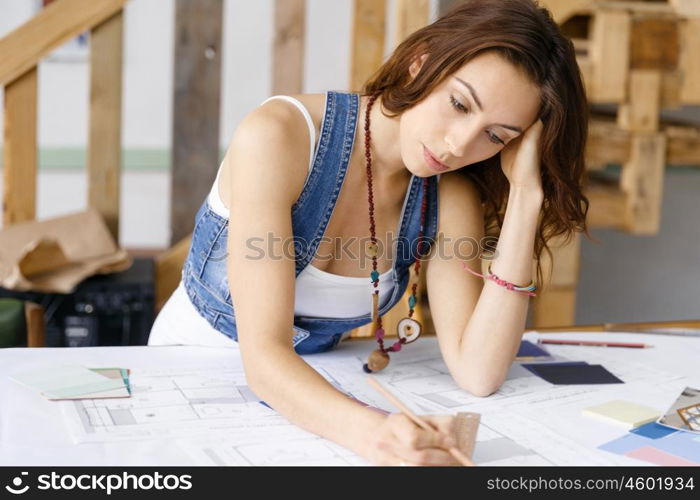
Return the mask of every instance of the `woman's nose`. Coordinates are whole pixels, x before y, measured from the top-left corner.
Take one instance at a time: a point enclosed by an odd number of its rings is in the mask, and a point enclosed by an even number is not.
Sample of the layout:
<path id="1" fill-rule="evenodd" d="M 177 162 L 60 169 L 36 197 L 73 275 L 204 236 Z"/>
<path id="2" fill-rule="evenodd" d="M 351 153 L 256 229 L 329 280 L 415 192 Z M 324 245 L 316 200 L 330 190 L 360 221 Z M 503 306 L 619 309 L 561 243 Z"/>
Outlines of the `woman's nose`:
<path id="1" fill-rule="evenodd" d="M 456 158 L 463 158 L 466 154 L 475 144 L 479 136 L 482 125 L 475 120 L 460 124 L 447 133 L 444 140 L 452 156 Z"/>
<path id="2" fill-rule="evenodd" d="M 454 137 L 457 137 L 453 134 L 445 137 L 445 142 L 451 155 L 456 158 L 461 158 L 464 154 L 467 147 L 467 142 L 463 136 L 458 139 Z"/>

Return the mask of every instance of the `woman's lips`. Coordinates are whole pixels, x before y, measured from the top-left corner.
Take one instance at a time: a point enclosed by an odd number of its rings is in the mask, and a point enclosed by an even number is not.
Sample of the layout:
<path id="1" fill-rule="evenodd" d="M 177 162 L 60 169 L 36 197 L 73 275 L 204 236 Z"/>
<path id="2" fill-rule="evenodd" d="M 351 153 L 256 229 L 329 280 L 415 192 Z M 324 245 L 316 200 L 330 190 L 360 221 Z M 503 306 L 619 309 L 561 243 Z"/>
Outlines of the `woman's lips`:
<path id="1" fill-rule="evenodd" d="M 439 172 L 443 172 L 450 169 L 445 165 L 438 161 L 430 151 L 424 145 L 424 158 L 428 166 L 432 169 Z"/>

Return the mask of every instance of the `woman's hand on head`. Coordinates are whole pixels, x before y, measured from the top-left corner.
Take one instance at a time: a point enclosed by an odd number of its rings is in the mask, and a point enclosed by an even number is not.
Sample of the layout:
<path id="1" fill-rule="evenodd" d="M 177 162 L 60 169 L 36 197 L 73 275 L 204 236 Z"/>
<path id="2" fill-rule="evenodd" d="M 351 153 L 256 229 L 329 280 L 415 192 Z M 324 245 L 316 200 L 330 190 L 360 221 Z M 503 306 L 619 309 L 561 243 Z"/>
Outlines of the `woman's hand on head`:
<path id="1" fill-rule="evenodd" d="M 518 187 L 541 193 L 542 189 L 540 174 L 540 167 L 541 159 L 539 143 L 543 126 L 542 120 L 538 119 L 517 138 L 509 142 L 500 154 L 501 167 L 511 186 Z"/>
<path id="2" fill-rule="evenodd" d="M 408 417 L 400 413 L 392 413 L 387 416 L 369 439 L 367 457 L 373 463 L 386 466 L 399 465 L 454 466 L 460 465 L 447 450 L 451 447 L 456 446 L 456 417 L 449 415 L 425 415 L 420 417 L 438 430 L 426 431 L 415 424 Z"/>

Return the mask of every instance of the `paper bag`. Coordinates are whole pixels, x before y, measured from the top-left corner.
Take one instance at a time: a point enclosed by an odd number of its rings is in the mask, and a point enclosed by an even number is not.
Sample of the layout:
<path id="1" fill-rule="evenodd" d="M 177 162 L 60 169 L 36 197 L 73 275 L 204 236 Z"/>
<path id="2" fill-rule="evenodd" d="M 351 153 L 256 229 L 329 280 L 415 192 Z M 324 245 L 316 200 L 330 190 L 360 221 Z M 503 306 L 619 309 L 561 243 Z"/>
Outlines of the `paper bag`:
<path id="1" fill-rule="evenodd" d="M 9 289 L 21 291 L 36 291 L 50 293 L 69 293 L 83 280 L 92 275 L 122 271 L 130 267 L 132 260 L 125 250 L 119 249 L 100 214 L 94 208 L 87 211 L 37 222 L 20 223 L 10 226 L 0 231 L 0 286 Z"/>

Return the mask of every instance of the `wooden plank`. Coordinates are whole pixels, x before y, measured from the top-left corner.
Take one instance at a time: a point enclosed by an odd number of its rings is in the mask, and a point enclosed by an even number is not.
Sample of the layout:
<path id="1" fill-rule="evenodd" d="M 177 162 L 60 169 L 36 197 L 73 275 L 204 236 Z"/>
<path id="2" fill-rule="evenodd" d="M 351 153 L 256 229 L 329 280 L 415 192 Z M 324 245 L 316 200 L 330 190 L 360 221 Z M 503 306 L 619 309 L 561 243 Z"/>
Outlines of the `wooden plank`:
<path id="1" fill-rule="evenodd" d="M 661 90 L 662 80 L 660 72 L 656 70 L 631 70 L 629 80 L 629 100 L 619 106 L 618 115 L 618 124 L 622 129 L 634 132 L 654 132 L 658 130 L 659 125 Z"/>
<path id="2" fill-rule="evenodd" d="M 591 91 L 593 69 L 593 65 L 592 62 L 588 56 L 578 56 L 577 61 L 584 85 L 587 96 Z"/>
<path id="3" fill-rule="evenodd" d="M 642 235 L 657 235 L 660 225 L 666 153 L 666 137 L 662 134 L 633 136 L 632 143 L 630 161 L 623 166 L 620 182 L 620 188 L 628 195 L 628 207 L 626 215 L 626 228 L 630 233 Z"/>
<path id="4" fill-rule="evenodd" d="M 575 324 L 576 298 L 576 292 L 575 288 L 553 288 L 542 294 L 533 302 L 532 314 L 532 324 L 534 328 L 547 327 L 566 327 Z"/>
<path id="5" fill-rule="evenodd" d="M 681 58 L 682 78 L 680 94 L 680 99 L 683 104 L 694 105 L 700 105 L 700 18 L 691 18 L 683 21 L 681 29 Z"/>
<path id="6" fill-rule="evenodd" d="M 546 289 L 549 287 L 560 287 L 577 286 L 579 273 L 580 237 L 577 232 L 567 244 L 561 237 L 553 238 L 549 243 L 553 256 L 553 261 L 545 252 L 542 258 L 543 270 L 551 269 L 551 271 L 545 275 L 546 283 L 540 285 L 540 289 Z"/>
<path id="7" fill-rule="evenodd" d="M 538 295 L 533 302 L 533 324 L 538 326 L 566 325 L 575 323 L 576 290 L 579 277 L 580 259 L 580 234 L 576 233 L 568 242 L 562 237 L 555 237 L 548 243 L 552 253 L 552 259 L 545 252 L 542 257 L 543 282 L 538 284 Z"/>
<path id="8" fill-rule="evenodd" d="M 25 301 L 25 319 L 27 334 L 27 347 L 46 347 L 46 337 L 45 333 L 46 327 L 44 317 L 44 308 L 38 304 L 29 301 Z"/>
<path id="9" fill-rule="evenodd" d="M 593 19 L 590 54 L 592 69 L 589 99 L 593 102 L 601 102 L 620 103 L 625 101 L 627 97 L 627 79 L 629 64 L 629 51 L 631 22 L 629 13 L 622 11 L 599 11 Z"/>
<path id="10" fill-rule="evenodd" d="M 394 42 L 394 47 L 397 46 L 412 33 L 428 24 L 430 12 L 430 2 L 427 0 L 395 0 L 395 17 Z"/>
<path id="11" fill-rule="evenodd" d="M 686 17 L 700 17 L 700 2 L 697 0 L 670 0 L 671 4 L 678 15 Z"/>
<path id="12" fill-rule="evenodd" d="M 191 234 L 172 247 L 158 256 L 155 260 L 155 305 L 156 311 L 160 310 L 167 300 L 175 290 L 179 284 L 183 267 L 191 245 Z"/>
<path id="13" fill-rule="evenodd" d="M 679 37 L 678 20 L 666 18 L 634 17 L 631 26 L 631 38 L 633 42 L 630 46 L 630 68 L 635 69 L 654 69 L 666 71 L 672 71 L 677 69 L 679 61 Z"/>
<path id="14" fill-rule="evenodd" d="M 221 40 L 223 13 L 223 0 L 177 0 L 175 19 L 175 48 L 173 112 L 171 202 L 171 245 L 179 241 L 192 232 L 195 215 L 211 188 L 219 165 L 219 126 L 221 70 Z"/>
<path id="15" fill-rule="evenodd" d="M 661 100 L 660 107 L 663 109 L 675 109 L 681 106 L 680 94 L 681 80 L 681 76 L 679 70 L 673 71 L 665 71 L 662 73 L 661 94 Z M 582 76 L 587 94 L 592 92 L 591 87 L 592 83 L 593 65 L 588 53 L 590 49 L 586 49 L 586 53 L 577 55 L 577 63 Z"/>
<path id="16" fill-rule="evenodd" d="M 306 6 L 306 0 L 276 0 L 274 17 L 275 29 L 272 60 L 272 95 L 281 95 L 299 94 L 303 92 L 304 61 L 304 45 Z"/>
<path id="17" fill-rule="evenodd" d="M 555 22 L 560 25 L 562 24 L 572 17 L 577 14 L 588 14 L 592 12 L 598 0 L 540 0 L 540 4 L 545 7 L 550 11 Z"/>
<path id="18" fill-rule="evenodd" d="M 350 76 L 350 89 L 355 92 L 360 91 L 364 84 L 369 78 L 381 65 L 383 61 L 385 38 L 386 6 L 385 1 L 369 0 L 354 0 L 354 11 L 352 37 L 351 45 L 352 49 Z"/>
<path id="19" fill-rule="evenodd" d="M 667 138 L 667 165 L 673 165 L 700 166 L 700 128 L 693 127 L 669 126 L 664 128 Z"/>
<path id="20" fill-rule="evenodd" d="M 50 4 L 34 17 L 8 34 L 0 40 L 0 76 L 0 85 L 7 84 L 37 65 L 39 61 L 59 46 L 121 11 L 127 0 L 102 0 L 98 2 L 91 0 L 59 0 Z"/>
<path id="21" fill-rule="evenodd" d="M 116 242 L 119 242 L 119 215 L 120 199 L 122 98 L 123 13 L 119 12 L 92 30 L 90 40 L 90 108 L 89 115 L 87 159 L 88 189 L 88 206 L 97 209 L 104 219 L 109 230 Z"/>
<path id="22" fill-rule="evenodd" d="M 589 123 L 589 134 L 586 149 L 586 164 L 598 165 L 610 163 L 615 164 L 624 164 L 630 160 L 631 142 L 630 132 L 622 130 L 612 123 L 593 119 Z M 700 165 L 700 129 L 696 127 L 684 126 L 668 126 L 662 128 L 667 137 L 667 154 L 666 161 L 669 166 L 681 165 L 688 166 Z"/>
<path id="23" fill-rule="evenodd" d="M 623 229 L 625 225 L 625 217 L 627 206 L 627 197 L 625 193 L 621 192 L 617 184 L 611 185 L 590 182 L 586 188 L 585 193 L 589 200 L 590 204 L 589 211 L 587 215 L 587 223 L 592 228 L 604 228 Z"/>
<path id="24" fill-rule="evenodd" d="M 12 224 L 34 220 L 36 216 L 37 137 L 37 69 L 35 67 L 6 86 L 4 92 L 4 120 L 3 177 L 3 225 L 6 227 Z"/>
<path id="25" fill-rule="evenodd" d="M 588 139 L 586 145 L 586 161 L 595 164 L 602 164 L 613 163 L 622 164 L 628 161 L 630 156 L 630 133 L 617 127 L 614 122 L 607 122 L 593 119 L 589 123 L 589 130 Z"/>
<path id="26" fill-rule="evenodd" d="M 671 72 L 662 72 L 661 99 L 660 107 L 663 109 L 677 109 L 681 107 L 680 91 L 681 85 L 681 76 L 679 71 L 675 71 Z"/>
<path id="27" fill-rule="evenodd" d="M 574 47 L 574 50 L 577 55 L 579 54 L 587 56 L 590 50 L 590 40 L 583 38 L 571 38 L 571 41 Z"/>
<path id="28" fill-rule="evenodd" d="M 602 9 L 613 9 L 637 13 L 661 15 L 674 15 L 674 8 L 666 2 L 648 1 L 640 1 L 619 0 L 615 1 L 598 1 L 597 6 Z"/>
<path id="29" fill-rule="evenodd" d="M 463 4 L 465 0 L 438 0 L 438 17 L 441 17 L 448 13 L 451 10 L 459 5 Z"/>

